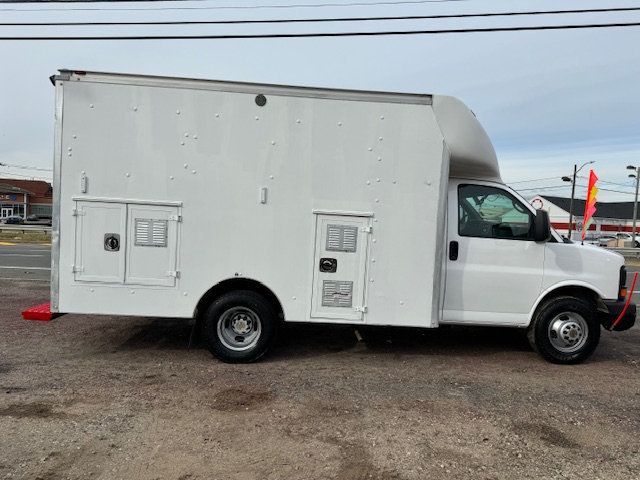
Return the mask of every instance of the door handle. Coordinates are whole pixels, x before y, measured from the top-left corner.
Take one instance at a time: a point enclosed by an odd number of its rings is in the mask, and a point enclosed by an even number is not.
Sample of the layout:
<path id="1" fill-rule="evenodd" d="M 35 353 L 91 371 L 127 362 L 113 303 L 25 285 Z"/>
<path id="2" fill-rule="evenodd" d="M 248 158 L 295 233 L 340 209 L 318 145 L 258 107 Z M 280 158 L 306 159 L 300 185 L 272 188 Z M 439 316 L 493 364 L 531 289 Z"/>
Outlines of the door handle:
<path id="1" fill-rule="evenodd" d="M 459 249 L 459 245 L 457 241 L 450 241 L 449 246 L 449 259 L 455 262 L 458 258 Z"/>

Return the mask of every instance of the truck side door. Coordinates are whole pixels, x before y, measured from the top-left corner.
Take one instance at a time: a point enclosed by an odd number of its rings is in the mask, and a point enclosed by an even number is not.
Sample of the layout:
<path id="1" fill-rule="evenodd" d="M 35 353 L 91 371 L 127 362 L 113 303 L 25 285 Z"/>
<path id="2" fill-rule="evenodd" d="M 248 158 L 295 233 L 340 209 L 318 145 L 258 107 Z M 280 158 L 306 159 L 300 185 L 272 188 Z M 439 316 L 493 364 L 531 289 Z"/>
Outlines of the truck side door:
<path id="1" fill-rule="evenodd" d="M 452 181 L 450 185 L 448 213 L 448 244 L 447 249 L 445 295 L 442 323 L 455 323 L 501 325 L 527 325 L 528 315 L 541 290 L 543 275 L 545 244 L 533 241 L 534 213 L 509 191 L 489 182 Z"/>

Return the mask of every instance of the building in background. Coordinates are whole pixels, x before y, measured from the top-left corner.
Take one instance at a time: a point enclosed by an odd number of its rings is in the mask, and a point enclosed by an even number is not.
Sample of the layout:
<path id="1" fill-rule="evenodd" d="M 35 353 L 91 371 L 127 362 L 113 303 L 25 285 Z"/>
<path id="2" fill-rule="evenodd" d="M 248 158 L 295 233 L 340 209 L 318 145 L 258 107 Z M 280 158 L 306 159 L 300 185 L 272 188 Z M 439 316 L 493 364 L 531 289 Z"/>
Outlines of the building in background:
<path id="1" fill-rule="evenodd" d="M 589 228 L 589 234 L 597 235 L 614 234 L 618 232 L 631 232 L 633 220 L 633 202 L 597 202 L 593 223 Z M 545 209 L 549 214 L 552 225 L 561 235 L 567 236 L 569 225 L 569 211 L 571 202 L 570 198 L 543 195 L 537 195 L 530 200 L 531 205 L 538 209 Z M 584 214 L 585 200 L 579 199 L 573 199 L 573 228 L 572 239 L 579 239 L 582 228 L 582 221 Z M 637 232 L 640 232 L 640 220 L 637 224 Z"/>
<path id="2" fill-rule="evenodd" d="M 52 214 L 52 188 L 51 184 L 45 181 L 35 180 L 24 180 L 0 178 L 0 218 L 5 218 L 14 215 L 18 215 L 24 218 L 29 215 L 37 215 L 41 217 L 50 218 Z"/>

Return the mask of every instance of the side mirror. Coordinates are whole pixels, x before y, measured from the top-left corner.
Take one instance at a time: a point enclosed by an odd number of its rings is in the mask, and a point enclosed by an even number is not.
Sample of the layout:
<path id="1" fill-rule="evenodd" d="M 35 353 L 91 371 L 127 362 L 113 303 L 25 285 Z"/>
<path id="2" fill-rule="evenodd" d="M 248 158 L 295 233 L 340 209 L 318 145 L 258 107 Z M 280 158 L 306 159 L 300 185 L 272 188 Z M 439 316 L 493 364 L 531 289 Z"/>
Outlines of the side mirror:
<path id="1" fill-rule="evenodd" d="M 536 216 L 534 222 L 534 240 L 537 242 L 544 242 L 548 241 L 551 237 L 550 222 L 548 212 L 544 210 L 537 210 Z"/>

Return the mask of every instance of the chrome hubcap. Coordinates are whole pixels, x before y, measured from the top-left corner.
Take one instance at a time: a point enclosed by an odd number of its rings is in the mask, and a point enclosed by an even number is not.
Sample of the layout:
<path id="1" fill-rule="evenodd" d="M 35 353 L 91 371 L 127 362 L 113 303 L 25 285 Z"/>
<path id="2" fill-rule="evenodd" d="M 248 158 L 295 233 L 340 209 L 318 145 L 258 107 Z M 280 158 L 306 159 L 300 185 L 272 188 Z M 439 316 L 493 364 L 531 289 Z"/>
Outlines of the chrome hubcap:
<path id="1" fill-rule="evenodd" d="M 261 323 L 257 314 L 251 309 L 244 307 L 232 307 L 224 312 L 218 320 L 217 329 L 218 338 L 225 347 L 235 351 L 242 351 L 247 350 L 255 346 L 259 339 L 261 332 Z"/>
<path id="2" fill-rule="evenodd" d="M 558 315 L 549 323 L 548 336 L 552 346 L 562 353 L 572 353 L 581 349 L 586 343 L 588 336 L 588 327 L 586 322 L 582 316 L 574 312 L 565 312 Z"/>

